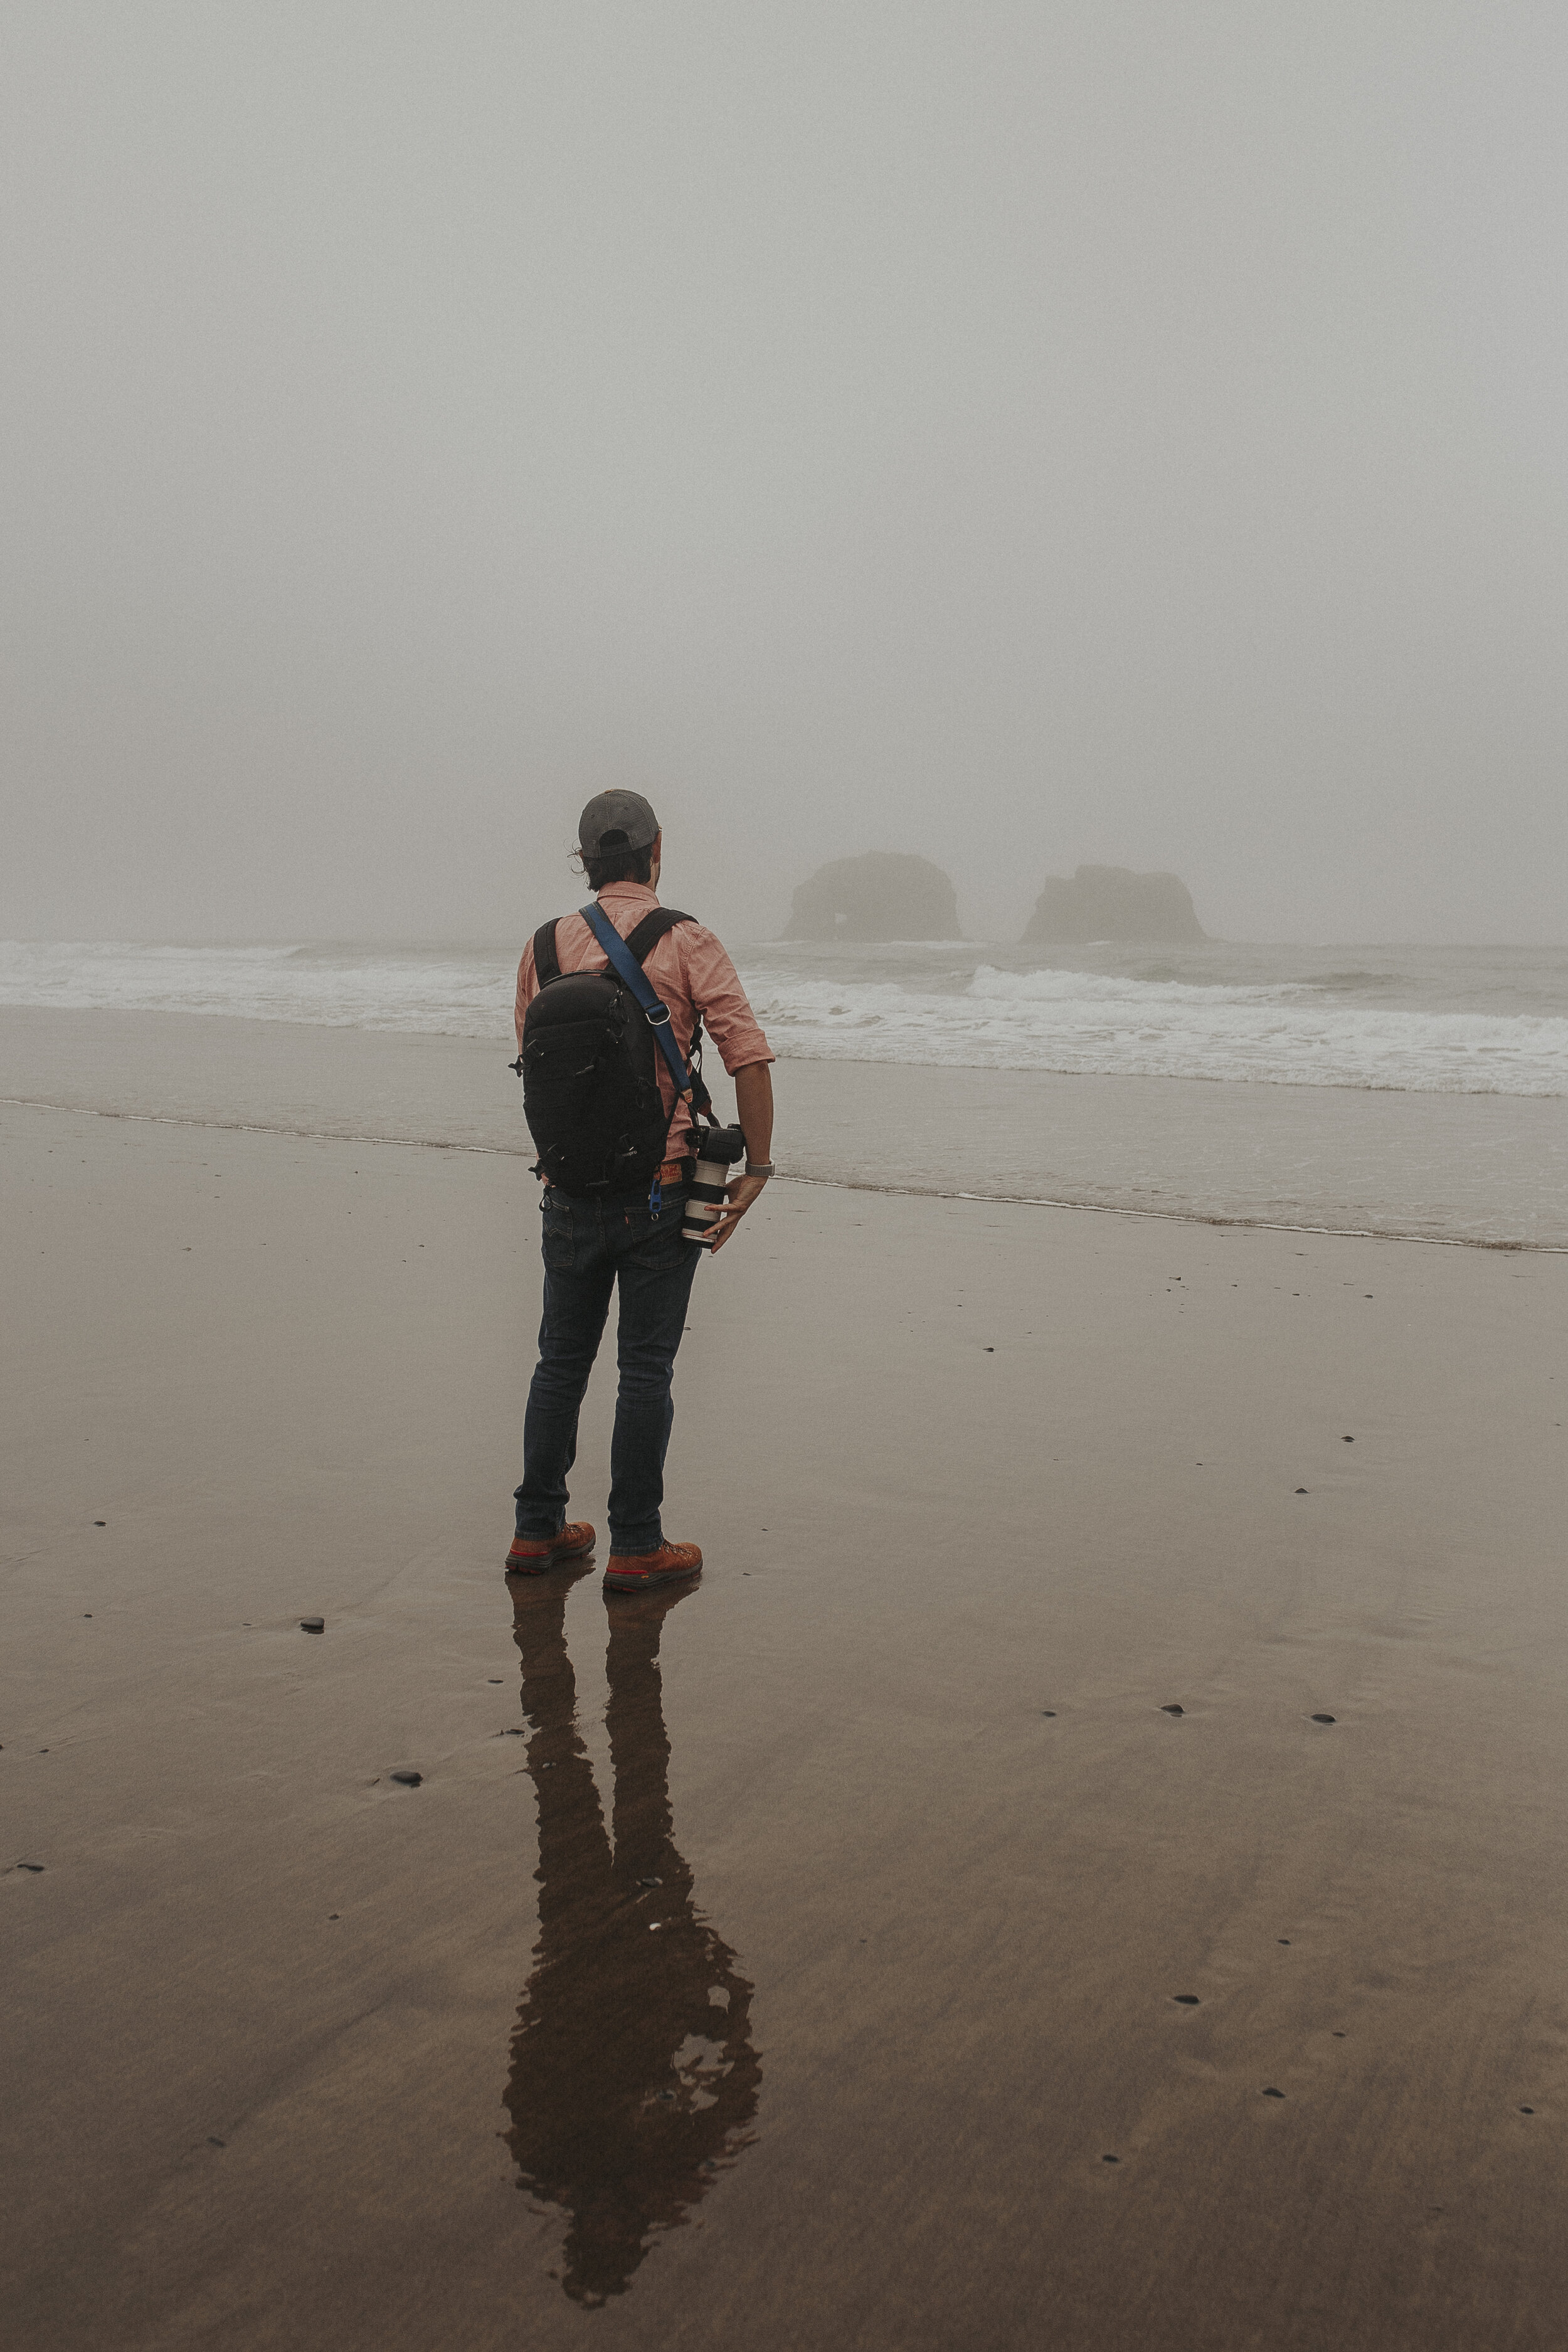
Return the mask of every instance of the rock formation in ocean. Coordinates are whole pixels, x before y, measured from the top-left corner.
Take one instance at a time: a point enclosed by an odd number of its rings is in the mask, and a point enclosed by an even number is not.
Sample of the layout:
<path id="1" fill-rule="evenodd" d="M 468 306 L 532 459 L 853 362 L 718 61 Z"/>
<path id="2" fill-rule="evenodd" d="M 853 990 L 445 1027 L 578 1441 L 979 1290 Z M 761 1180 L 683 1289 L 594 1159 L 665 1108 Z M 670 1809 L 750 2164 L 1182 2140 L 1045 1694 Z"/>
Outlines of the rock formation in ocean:
<path id="1" fill-rule="evenodd" d="M 1141 874 L 1121 867 L 1079 865 L 1073 878 L 1047 877 L 1022 940 L 1026 944 L 1082 944 L 1101 940 L 1125 942 L 1201 941 L 1207 937 L 1198 923 L 1188 889 L 1173 874 Z"/>
<path id="2" fill-rule="evenodd" d="M 826 864 L 795 889 L 785 939 L 824 940 L 957 940 L 960 936 L 954 887 L 948 877 L 931 862 L 915 855 L 872 852 Z"/>

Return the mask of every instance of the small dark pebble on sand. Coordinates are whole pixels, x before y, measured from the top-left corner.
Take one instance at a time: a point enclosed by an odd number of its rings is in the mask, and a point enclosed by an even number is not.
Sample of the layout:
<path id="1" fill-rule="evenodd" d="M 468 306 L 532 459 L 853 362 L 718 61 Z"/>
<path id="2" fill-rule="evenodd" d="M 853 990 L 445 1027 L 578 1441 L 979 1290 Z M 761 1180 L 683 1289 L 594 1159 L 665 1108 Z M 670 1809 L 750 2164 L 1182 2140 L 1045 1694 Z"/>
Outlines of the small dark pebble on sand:
<path id="1" fill-rule="evenodd" d="M 1200 1997 L 1188 1994 L 1173 1996 L 1173 2000 L 1180 2005 L 1192 2006 L 1200 2005 Z"/>
<path id="2" fill-rule="evenodd" d="M 1043 1717 L 1054 1719 L 1056 1714 L 1055 1710 L 1047 1709 L 1040 1711 Z"/>
<path id="3" fill-rule="evenodd" d="M 1335 1723 L 1337 1719 L 1333 1715 L 1323 1713 L 1315 1713 L 1311 1718 L 1316 1723 L 1329 1725 Z"/>
<path id="4" fill-rule="evenodd" d="M 497 1678 L 488 1678 L 492 1686 L 499 1686 L 504 1680 L 504 1678 L 495 1677 Z"/>
<path id="5" fill-rule="evenodd" d="M 1520 2105 L 1519 2112 L 1523 2115 L 1531 2115 L 1535 2112 L 1532 2106 L 1525 2105 Z"/>
<path id="6" fill-rule="evenodd" d="M 395 1783 L 409 1787 L 416 1787 L 422 1784 L 423 1774 L 419 1771 L 412 1769 L 393 1770 L 389 1777 Z"/>
<path id="7" fill-rule="evenodd" d="M 1161 1711 L 1164 1712 L 1173 1717 L 1179 1717 L 1184 1715 L 1184 1709 L 1182 1705 L 1174 1703 L 1163 1705 Z"/>
<path id="8" fill-rule="evenodd" d="M 1342 2030 L 1332 2030 L 1332 2038 L 1346 2038 L 1345 2032 Z"/>
<path id="9" fill-rule="evenodd" d="M 312 1617 L 300 1621 L 300 1629 L 310 1633 L 321 1633 L 324 1632 L 324 1619 L 321 1617 Z"/>
<path id="10" fill-rule="evenodd" d="M 337 1921 L 341 1916 L 337 1914 L 329 1915 L 329 1921 Z"/>
<path id="11" fill-rule="evenodd" d="M 1348 1443 L 1354 1443 L 1353 1435 L 1346 1434 L 1343 1437 L 1342 1442 Z"/>
<path id="12" fill-rule="evenodd" d="M 1299 1495 L 1304 1495 L 1310 1491 L 1303 1487 L 1300 1487 L 1294 1491 Z"/>
<path id="13" fill-rule="evenodd" d="M 1113 2154 L 1104 2154 L 1101 2158 L 1102 2162 L 1108 2164 L 1116 2164 L 1120 2162 L 1119 2157 Z"/>
<path id="14" fill-rule="evenodd" d="M 1291 1939 L 1284 1938 L 1278 1938 L 1277 1942 L 1282 1946 L 1289 1946 Z"/>
<path id="15" fill-rule="evenodd" d="M 41 1874 L 47 1866 L 26 1862 L 22 1862 L 17 1864 L 16 1867 L 35 1874 Z"/>
<path id="16" fill-rule="evenodd" d="M 106 1527 L 107 1523 L 101 1520 L 95 1520 L 94 1524 L 96 1527 L 102 1528 Z"/>
<path id="17" fill-rule="evenodd" d="M 1263 2090 L 1262 2095 L 1278 2100 L 1283 2100 L 1286 2095 L 1277 2088 L 1268 2087 Z"/>
<path id="18" fill-rule="evenodd" d="M 506 1727 L 500 1736 L 524 1736 L 526 1727 Z"/>
<path id="19" fill-rule="evenodd" d="M 209 2135 L 207 2145 L 222 2149 L 227 2145 L 223 2139 Z"/>

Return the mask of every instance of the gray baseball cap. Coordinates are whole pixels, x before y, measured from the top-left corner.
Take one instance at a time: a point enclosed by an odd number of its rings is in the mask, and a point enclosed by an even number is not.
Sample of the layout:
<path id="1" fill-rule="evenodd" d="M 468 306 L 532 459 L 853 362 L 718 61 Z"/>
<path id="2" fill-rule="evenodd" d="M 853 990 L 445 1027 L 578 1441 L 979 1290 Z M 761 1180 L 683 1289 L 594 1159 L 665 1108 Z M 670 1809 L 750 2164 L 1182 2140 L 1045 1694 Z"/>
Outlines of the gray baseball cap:
<path id="1" fill-rule="evenodd" d="M 612 850 L 649 848 L 661 828 L 649 801 L 634 791 L 616 788 L 596 794 L 583 810 L 579 826 L 579 850 L 586 856 L 597 856 L 603 847 Z M 606 843 L 605 835 L 617 836 Z"/>

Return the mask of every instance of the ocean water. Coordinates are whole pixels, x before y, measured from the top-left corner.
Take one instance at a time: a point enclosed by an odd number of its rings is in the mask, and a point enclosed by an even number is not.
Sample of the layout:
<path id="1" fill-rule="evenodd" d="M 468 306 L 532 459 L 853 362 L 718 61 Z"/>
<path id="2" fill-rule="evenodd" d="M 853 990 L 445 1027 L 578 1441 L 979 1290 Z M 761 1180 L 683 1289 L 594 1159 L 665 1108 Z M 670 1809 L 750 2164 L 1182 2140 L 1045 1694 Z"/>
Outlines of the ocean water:
<path id="1" fill-rule="evenodd" d="M 777 1048 L 812 1057 L 905 1062 L 952 1066 L 1442 1092 L 1568 1097 L 1568 950 L 1268 949 L 1215 944 L 1133 953 L 1110 946 L 1058 951 L 1052 961 L 1017 948 L 896 947 L 844 950 L 774 947 L 754 952 L 747 965 L 748 988 Z"/>
<path id="2" fill-rule="evenodd" d="M 1533 1247 L 1568 1247 L 1568 950 L 1257 947 L 1212 942 L 1182 949 L 1075 948 L 1048 954 L 995 943 L 737 946 L 736 961 L 780 1060 L 780 1166 L 815 1181 L 1067 1202 L 1087 1207 Z M 530 1153 L 510 1059 L 515 946 L 0 942 L 0 1097 L 68 1106 Z"/>
<path id="3" fill-rule="evenodd" d="M 736 964 L 781 1057 L 1470 1094 L 1568 1097 L 1568 950 L 1248 947 L 1213 943 L 1181 949 L 1081 948 L 1047 956 L 1010 946 L 909 943 L 847 948 L 778 943 L 736 949 Z M 0 942 L 0 1004 L 68 1009 L 178 1012 L 427 1034 L 505 1036 L 510 1025 L 517 950 L 286 943 L 249 945 Z"/>

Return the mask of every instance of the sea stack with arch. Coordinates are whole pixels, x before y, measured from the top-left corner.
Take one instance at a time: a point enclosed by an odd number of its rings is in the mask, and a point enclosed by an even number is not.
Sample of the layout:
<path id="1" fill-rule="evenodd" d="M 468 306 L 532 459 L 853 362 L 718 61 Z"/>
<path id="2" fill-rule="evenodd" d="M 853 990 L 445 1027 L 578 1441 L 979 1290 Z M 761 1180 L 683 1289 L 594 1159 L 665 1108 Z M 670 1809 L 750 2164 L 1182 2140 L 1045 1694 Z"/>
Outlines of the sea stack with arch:
<path id="1" fill-rule="evenodd" d="M 905 940 L 957 940 L 963 936 L 958 927 L 955 887 L 942 869 L 918 855 L 870 852 L 826 864 L 795 889 L 785 940 L 866 941 Z"/>
<path id="2" fill-rule="evenodd" d="M 1115 866 L 1079 866 L 1073 878 L 1047 877 L 1022 940 L 1026 945 L 1087 944 L 1092 942 L 1202 942 L 1208 936 L 1199 925 L 1189 891 L 1175 875 L 1165 873 L 1139 873 Z"/>

